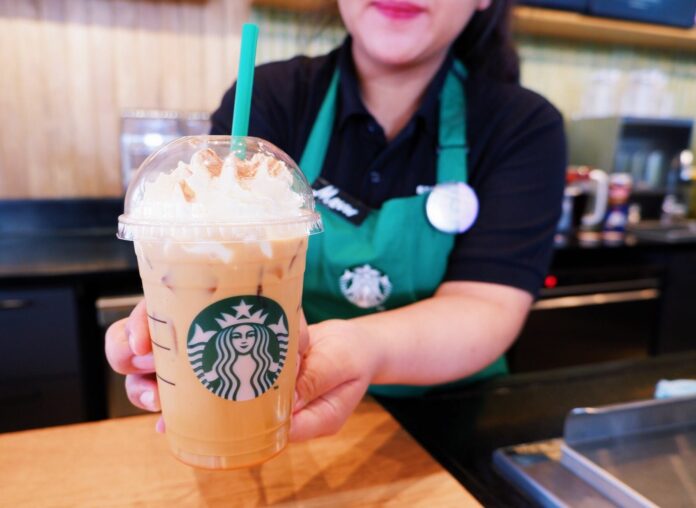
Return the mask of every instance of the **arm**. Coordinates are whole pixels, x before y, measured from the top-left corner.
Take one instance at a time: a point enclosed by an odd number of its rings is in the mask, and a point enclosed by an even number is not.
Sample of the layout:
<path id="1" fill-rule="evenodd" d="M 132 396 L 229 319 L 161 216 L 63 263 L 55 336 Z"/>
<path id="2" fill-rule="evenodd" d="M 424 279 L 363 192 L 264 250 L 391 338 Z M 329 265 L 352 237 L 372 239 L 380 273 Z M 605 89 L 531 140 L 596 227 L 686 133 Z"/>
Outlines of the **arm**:
<path id="1" fill-rule="evenodd" d="M 494 284 L 471 282 L 448 282 L 441 285 L 433 297 L 402 308 L 352 320 L 360 329 L 361 340 L 376 345 L 376 367 L 371 383 L 376 384 L 439 384 L 459 379 L 474 374 L 489 365 L 505 352 L 519 333 L 532 301 L 531 294 L 516 288 Z"/>
<path id="2" fill-rule="evenodd" d="M 290 438 L 297 441 L 337 432 L 362 398 L 369 384 L 435 384 L 448 382 L 475 373 L 491 363 L 507 349 L 518 333 L 532 300 L 531 295 L 523 290 L 495 284 L 471 282 L 449 282 L 441 285 L 433 297 L 399 309 L 350 320 L 329 320 L 309 327 L 309 344 L 303 351 L 301 366 L 297 381 L 296 401 Z"/>
<path id="3" fill-rule="evenodd" d="M 471 146 L 484 146 L 474 158 L 478 161 L 472 180 L 482 202 L 477 224 L 458 239 L 450 256 L 446 278 L 432 297 L 402 308 L 351 320 L 331 320 L 309 327 L 309 345 L 304 353 L 297 383 L 297 396 L 291 438 L 301 440 L 336 432 L 357 405 L 369 384 L 439 384 L 465 377 L 481 370 L 506 351 L 518 334 L 535 293 L 540 285 L 551 257 L 553 235 L 560 211 L 566 161 L 562 119 L 554 109 L 528 92 L 515 103 L 525 111 L 516 114 L 514 124 L 508 115 L 497 121 L 496 133 L 505 143 L 489 146 L 490 140 L 478 140 Z M 485 124 L 485 119 L 479 119 L 476 124 Z"/>

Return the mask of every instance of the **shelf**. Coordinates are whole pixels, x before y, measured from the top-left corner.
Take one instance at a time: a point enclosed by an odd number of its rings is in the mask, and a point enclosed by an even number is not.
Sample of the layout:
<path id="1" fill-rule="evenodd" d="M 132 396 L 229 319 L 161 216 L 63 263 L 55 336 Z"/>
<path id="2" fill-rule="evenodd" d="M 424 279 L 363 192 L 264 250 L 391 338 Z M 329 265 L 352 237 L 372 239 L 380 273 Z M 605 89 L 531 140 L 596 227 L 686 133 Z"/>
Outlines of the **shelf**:
<path id="1" fill-rule="evenodd" d="M 696 29 L 685 29 L 652 24 L 617 20 L 590 16 L 571 12 L 531 7 L 517 6 L 514 11 L 513 24 L 516 33 L 599 43 L 612 43 L 653 48 L 660 48 L 696 52 Z"/>
<path id="2" fill-rule="evenodd" d="M 686 29 L 646 23 L 627 21 L 591 16 L 573 12 L 525 6 L 516 6 L 513 15 L 513 25 L 515 32 L 519 34 L 544 36 L 552 38 L 601 43 L 620 44 L 643 47 L 682 50 L 696 53 L 696 28 Z M 254 5 L 298 11 L 312 11 L 335 8 L 335 0 L 253 0 Z"/>
<path id="3" fill-rule="evenodd" d="M 335 10 L 335 0 L 253 0 L 254 5 L 262 7 L 269 7 L 283 9 L 293 11 L 312 11 L 321 10 L 329 8 Z"/>

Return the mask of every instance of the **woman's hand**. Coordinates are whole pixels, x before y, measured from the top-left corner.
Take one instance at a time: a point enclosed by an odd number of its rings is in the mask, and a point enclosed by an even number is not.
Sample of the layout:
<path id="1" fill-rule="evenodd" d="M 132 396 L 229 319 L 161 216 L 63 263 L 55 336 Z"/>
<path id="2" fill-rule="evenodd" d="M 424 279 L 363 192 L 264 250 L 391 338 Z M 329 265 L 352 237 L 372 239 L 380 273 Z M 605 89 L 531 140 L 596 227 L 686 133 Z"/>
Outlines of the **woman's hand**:
<path id="1" fill-rule="evenodd" d="M 362 398 L 379 364 L 379 357 L 376 353 L 374 343 L 370 341 L 361 327 L 349 321 L 331 320 L 308 327 L 302 315 L 299 347 L 301 354 L 290 438 L 294 441 L 302 441 L 312 438 L 335 433 L 340 429 Z M 129 317 L 112 324 L 106 332 L 105 348 L 107 360 L 114 370 L 126 376 L 125 388 L 130 402 L 140 408 L 150 411 L 160 411 L 159 399 L 145 305 L 143 299 L 134 309 Z M 156 427 L 159 432 L 164 432 L 164 423 L 161 417 Z"/>
<path id="2" fill-rule="evenodd" d="M 337 433 L 363 397 L 371 380 L 379 365 L 380 357 L 374 343 L 367 336 L 362 327 L 350 321 L 330 320 L 308 327 L 308 335 L 300 334 L 307 342 L 300 340 L 301 360 L 296 389 L 296 398 L 290 436 L 292 441 L 302 441 L 312 438 Z"/>
<path id="3" fill-rule="evenodd" d="M 113 323 L 107 331 L 105 341 L 105 351 L 108 362 L 115 371 L 126 375 L 125 387 L 130 402 L 139 408 L 150 411 L 160 411 L 160 406 L 157 385 L 154 373 L 155 369 L 146 313 L 145 301 L 141 299 L 128 318 Z M 161 417 L 157 422 L 156 429 L 160 432 L 164 431 L 164 424 Z"/>

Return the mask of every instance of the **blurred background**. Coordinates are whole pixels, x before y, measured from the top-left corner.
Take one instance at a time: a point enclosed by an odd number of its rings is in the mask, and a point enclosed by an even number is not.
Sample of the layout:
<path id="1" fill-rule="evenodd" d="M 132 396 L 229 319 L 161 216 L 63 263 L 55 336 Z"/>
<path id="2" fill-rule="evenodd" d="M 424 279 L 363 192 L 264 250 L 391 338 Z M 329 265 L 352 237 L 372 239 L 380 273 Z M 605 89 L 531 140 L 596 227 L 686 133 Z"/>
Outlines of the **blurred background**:
<path id="1" fill-rule="evenodd" d="M 128 313 L 141 293 L 132 246 L 114 238 L 125 183 L 147 154 L 176 136 L 207 132 L 208 118 L 235 77 L 242 24 L 250 18 L 260 26 L 258 64 L 300 54 L 319 55 L 338 45 L 346 35 L 331 1 L 321 0 L 0 0 L 0 161 L 0 432 L 132 413 L 124 397 L 120 378 L 105 368 L 102 350 L 103 333 L 108 324 Z M 515 7 L 512 23 L 522 62 L 522 83 L 551 100 L 566 118 L 570 152 L 563 216 L 559 224 L 553 263 L 524 331 L 508 357 L 513 372 L 527 372 L 661 355 L 696 349 L 696 173 L 693 166 L 693 121 L 696 116 L 696 0 L 530 0 Z"/>
<path id="2" fill-rule="evenodd" d="M 13 127 L 0 131 L 0 198 L 91 196 L 118 196 L 121 192 L 121 117 L 129 111 L 158 110 L 169 113 L 206 115 L 215 108 L 235 76 L 241 24 L 250 17 L 261 26 L 258 63 L 287 58 L 297 54 L 321 54 L 336 46 L 344 37 L 344 29 L 327 0 L 266 0 L 252 4 L 251 0 L 0 0 L 1 111 L 5 124 Z M 692 30 L 640 23 L 624 23 L 557 10 L 547 11 L 520 5 L 514 17 L 524 85 L 546 96 L 570 119 L 582 116 L 630 115 L 696 117 L 696 38 Z M 658 15 L 683 0 L 662 0 L 650 8 Z M 550 0 L 551 4 L 560 5 L 569 0 Z"/>

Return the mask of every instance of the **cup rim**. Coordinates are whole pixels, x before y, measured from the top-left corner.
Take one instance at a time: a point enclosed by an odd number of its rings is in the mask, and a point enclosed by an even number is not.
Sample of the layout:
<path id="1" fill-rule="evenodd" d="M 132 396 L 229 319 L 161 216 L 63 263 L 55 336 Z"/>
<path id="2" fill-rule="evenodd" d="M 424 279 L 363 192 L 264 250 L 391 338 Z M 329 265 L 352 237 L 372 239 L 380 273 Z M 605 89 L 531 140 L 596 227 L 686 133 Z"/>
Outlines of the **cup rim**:
<path id="1" fill-rule="evenodd" d="M 202 222 L 166 221 L 143 220 L 130 217 L 126 214 L 119 215 L 117 238 L 128 241 L 149 240 L 195 242 L 232 242 L 271 241 L 312 235 L 322 232 L 324 229 L 320 213 L 315 211 L 297 216 L 288 218 L 242 222 L 236 221 Z"/>

